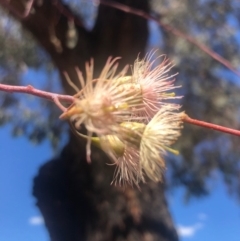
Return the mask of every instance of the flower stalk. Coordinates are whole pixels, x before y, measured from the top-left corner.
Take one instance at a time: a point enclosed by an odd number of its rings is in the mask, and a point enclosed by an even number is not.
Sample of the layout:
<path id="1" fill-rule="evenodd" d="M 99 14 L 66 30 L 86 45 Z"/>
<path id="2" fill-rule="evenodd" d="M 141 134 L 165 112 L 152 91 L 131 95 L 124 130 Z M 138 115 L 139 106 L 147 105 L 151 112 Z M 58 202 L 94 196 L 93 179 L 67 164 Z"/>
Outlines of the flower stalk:
<path id="1" fill-rule="evenodd" d="M 65 95 L 44 91 L 37 89 L 30 85 L 26 86 L 20 86 L 8 85 L 0 83 L 0 90 L 5 92 L 14 93 L 24 93 L 32 95 L 49 100 L 55 102 L 55 99 L 57 99 L 60 101 L 61 101 L 65 102 L 69 104 L 73 102 L 74 101 L 74 97 L 69 95 Z"/>
<path id="2" fill-rule="evenodd" d="M 176 96 L 173 91 L 181 86 L 175 86 L 174 83 L 176 74 L 172 75 L 167 75 L 173 65 L 165 56 L 161 56 L 151 62 L 154 52 L 152 52 L 143 59 L 137 59 L 132 68 L 132 74 L 127 76 L 127 66 L 117 74 L 117 62 L 118 58 L 113 59 L 109 58 L 98 78 L 93 79 L 93 59 L 86 66 L 86 78 L 84 79 L 79 69 L 76 69 L 80 84 L 81 90 L 73 83 L 65 72 L 65 76 L 70 86 L 77 92 L 74 96 L 62 95 L 39 90 L 29 86 L 12 86 L 0 84 L 0 90 L 7 92 L 11 92 L 26 93 L 53 101 L 62 111 L 60 118 L 69 121 L 72 131 L 81 138 L 86 139 L 86 160 L 91 163 L 91 144 L 98 146 L 109 156 L 116 168 L 113 182 L 122 185 L 128 184 L 138 186 L 139 182 L 145 182 L 146 177 L 156 182 L 162 180 L 162 175 L 165 168 L 165 156 L 170 152 L 177 155 L 179 152 L 171 147 L 180 136 L 183 122 L 192 124 L 239 136 L 240 136 L 240 131 L 194 119 L 191 118 L 183 112 L 180 112 L 180 105 L 169 101 L 172 99 L 178 99 L 182 96 Z M 83 135 L 80 131 L 83 125 L 87 131 L 87 135 Z M 161 60 L 160 64 L 156 65 L 158 60 Z M 62 104 L 64 102 L 68 107 Z"/>
<path id="3" fill-rule="evenodd" d="M 211 123 L 206 122 L 191 118 L 186 114 L 184 114 L 182 120 L 187 123 L 195 125 L 206 128 L 222 132 L 233 135 L 240 136 L 240 130 L 238 130 L 222 126 Z"/>
<path id="4" fill-rule="evenodd" d="M 60 103 L 61 104 L 56 104 L 55 98 L 59 101 L 65 102 L 69 104 L 72 104 L 74 100 L 73 96 L 55 93 L 40 90 L 34 87 L 29 85 L 27 86 L 20 86 L 1 84 L 0 82 L 0 91 L 11 93 L 23 93 L 28 94 L 52 101 L 61 109 L 66 108 Z M 182 120 L 187 123 L 205 128 L 206 128 L 233 135 L 238 136 L 240 137 L 240 130 L 238 130 L 223 126 L 191 118 L 187 114 L 183 114 Z M 174 94 L 173 93 L 169 93 L 173 98 Z M 63 115 L 64 117 L 64 112 Z"/>

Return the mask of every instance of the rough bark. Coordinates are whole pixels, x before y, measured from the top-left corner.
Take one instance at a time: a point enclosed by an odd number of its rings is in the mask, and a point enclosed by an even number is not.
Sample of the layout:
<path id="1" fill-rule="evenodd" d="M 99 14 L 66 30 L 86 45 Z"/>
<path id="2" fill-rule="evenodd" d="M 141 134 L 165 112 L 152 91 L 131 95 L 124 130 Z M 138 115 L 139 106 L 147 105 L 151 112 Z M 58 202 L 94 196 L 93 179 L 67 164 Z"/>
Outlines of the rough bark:
<path id="1" fill-rule="evenodd" d="M 164 185 L 148 181 L 147 184 L 141 185 L 141 190 L 129 187 L 123 188 L 110 185 L 114 171 L 114 166 L 105 165 L 111 162 L 100 150 L 93 148 L 92 163 L 88 165 L 85 158 L 85 141 L 78 140 L 70 134 L 69 142 L 62 151 L 59 157 L 49 161 L 41 167 L 37 176 L 34 180 L 33 193 L 37 200 L 37 205 L 42 213 L 52 241 L 102 240 L 149 240 L 174 241 L 178 239 L 168 208 L 164 192 Z M 76 81 L 74 67 L 78 66 L 82 71 L 86 61 L 94 57 L 96 73 L 102 68 L 108 56 L 122 56 L 120 67 L 128 63 L 132 63 L 139 53 L 143 53 L 146 46 L 148 34 L 147 23 L 144 19 L 113 9 L 104 6 L 100 6 L 96 23 L 92 31 L 87 31 L 82 24 L 81 20 L 75 17 L 68 8 L 57 1 L 45 0 L 41 1 L 35 1 L 33 6 L 34 10 L 27 18 L 19 18 L 24 27 L 30 31 L 50 56 L 60 72 L 64 70 L 68 72 L 72 80 Z M 69 23 L 74 18 L 78 35 L 77 45 L 72 49 L 67 48 L 66 35 L 69 27 Z M 148 2 L 144 0 L 118 0 L 120 2 L 148 11 Z M 63 77 L 62 83 L 67 93 L 72 93 Z M 17 0 L 12 0 L 12 5 Z"/>

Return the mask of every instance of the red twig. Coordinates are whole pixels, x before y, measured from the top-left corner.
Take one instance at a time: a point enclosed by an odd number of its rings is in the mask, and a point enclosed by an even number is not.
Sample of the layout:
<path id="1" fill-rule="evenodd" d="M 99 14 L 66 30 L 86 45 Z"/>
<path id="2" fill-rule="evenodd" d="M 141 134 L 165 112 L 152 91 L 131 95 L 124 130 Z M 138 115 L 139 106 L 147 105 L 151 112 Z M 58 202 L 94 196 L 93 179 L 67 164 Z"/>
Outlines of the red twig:
<path id="1" fill-rule="evenodd" d="M 196 125 L 207 128 L 222 132 L 223 132 L 234 135 L 239 136 L 240 136 L 240 130 L 233 129 L 218 125 L 202 121 L 190 118 L 188 115 L 184 114 L 183 121 L 191 124 Z"/>
<path id="2" fill-rule="evenodd" d="M 31 85 L 25 86 L 14 86 L 10 85 L 0 84 L 0 92 L 1 90 L 3 91 L 13 93 L 13 92 L 18 93 L 24 93 L 40 97 L 52 101 L 62 110 L 64 110 L 64 108 L 62 105 L 60 108 L 61 103 L 59 102 L 61 101 L 69 103 L 72 103 L 74 99 L 74 97 L 69 95 L 63 95 L 49 92 L 36 89 L 32 86 Z"/>
<path id="3" fill-rule="evenodd" d="M 26 86 L 14 86 L 10 85 L 0 84 L 0 91 L 2 91 L 12 93 L 24 93 L 36 96 L 52 101 L 64 112 L 66 111 L 66 107 L 63 106 L 60 101 L 62 101 L 70 104 L 74 102 L 74 98 L 73 96 L 65 95 L 58 94 L 45 91 L 39 90 L 30 85 Z M 184 114 L 183 117 L 183 121 L 191 124 L 196 125 L 203 127 L 208 128 L 219 131 L 238 136 L 240 136 L 240 130 L 237 130 L 229 128 L 198 120 L 190 118 L 188 115 Z"/>
<path id="4" fill-rule="evenodd" d="M 240 77 L 240 72 L 239 72 L 233 67 L 231 63 L 205 45 L 201 43 L 200 43 L 192 37 L 183 33 L 170 25 L 164 24 L 158 19 L 156 17 L 152 16 L 145 12 L 141 10 L 133 8 L 123 4 L 112 1 L 100 0 L 100 3 L 107 6 L 123 11 L 127 13 L 133 14 L 149 20 L 155 21 L 156 23 L 167 31 L 172 33 L 173 34 L 182 38 L 193 44 L 199 48 L 204 52 L 233 72 L 238 76 Z"/>

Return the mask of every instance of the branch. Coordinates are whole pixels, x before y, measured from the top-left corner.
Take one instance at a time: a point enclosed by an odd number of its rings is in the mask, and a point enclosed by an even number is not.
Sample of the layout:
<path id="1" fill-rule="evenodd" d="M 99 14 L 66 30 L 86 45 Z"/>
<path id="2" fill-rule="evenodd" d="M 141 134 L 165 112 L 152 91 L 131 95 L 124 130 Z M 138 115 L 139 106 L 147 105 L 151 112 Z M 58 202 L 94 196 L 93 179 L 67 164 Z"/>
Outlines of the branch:
<path id="1" fill-rule="evenodd" d="M 69 95 L 63 95 L 49 92 L 36 89 L 32 86 L 31 85 L 25 86 L 14 86 L 10 85 L 0 84 L 0 91 L 8 92 L 13 93 L 13 92 L 18 93 L 24 93 L 36 96 L 52 101 L 63 111 L 67 110 L 66 109 L 60 102 L 61 101 L 69 103 L 72 103 L 74 99 L 74 97 Z"/>
<path id="2" fill-rule="evenodd" d="M 240 136 L 240 130 L 233 129 L 218 125 L 202 121 L 190 118 L 188 115 L 184 114 L 183 121 L 191 124 L 207 128 L 222 132 L 227 133 L 233 135 Z"/>
<path id="3" fill-rule="evenodd" d="M 100 0 L 101 5 L 105 5 L 134 15 L 139 16 L 148 20 L 151 20 L 155 22 L 167 31 L 186 40 L 196 46 L 204 52 L 223 65 L 234 73 L 238 76 L 240 77 L 240 72 L 239 72 L 233 67 L 231 63 L 205 45 L 201 43 L 200 43 L 192 37 L 186 34 L 167 24 L 162 23 L 159 19 L 153 16 L 152 16 L 145 12 L 141 10 L 136 9 L 123 4 L 112 1 Z"/>
<path id="4" fill-rule="evenodd" d="M 68 109 L 62 105 L 60 101 L 62 101 L 71 104 L 74 100 L 74 96 L 57 94 L 45 91 L 39 90 L 30 85 L 26 86 L 16 86 L 10 85 L 0 84 L 0 91 L 2 91 L 12 93 L 24 93 L 36 96 L 52 101 L 64 112 Z M 240 136 L 240 130 L 237 130 L 218 125 L 198 120 L 190 118 L 187 114 L 184 114 L 182 119 L 184 122 L 203 127 L 234 135 L 239 136 Z"/>

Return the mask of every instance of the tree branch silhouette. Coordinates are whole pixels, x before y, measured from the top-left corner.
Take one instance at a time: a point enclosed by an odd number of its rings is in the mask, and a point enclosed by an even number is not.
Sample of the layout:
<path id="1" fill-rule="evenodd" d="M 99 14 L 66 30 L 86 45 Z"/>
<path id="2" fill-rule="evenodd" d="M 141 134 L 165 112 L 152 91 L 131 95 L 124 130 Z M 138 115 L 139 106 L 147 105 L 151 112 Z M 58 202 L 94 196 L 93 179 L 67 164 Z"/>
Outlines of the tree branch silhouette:
<path id="1" fill-rule="evenodd" d="M 218 62 L 220 63 L 230 70 L 238 76 L 240 77 L 240 72 L 237 71 L 228 60 L 227 60 L 205 45 L 197 41 L 197 40 L 190 36 L 167 24 L 162 23 L 159 19 L 141 10 L 134 8 L 128 6 L 117 2 L 113 1 L 100 0 L 100 4 L 108 6 L 125 12 L 131 14 L 156 22 L 159 26 L 163 28 L 167 31 L 173 34 L 186 40 L 194 45 L 210 56 Z"/>

